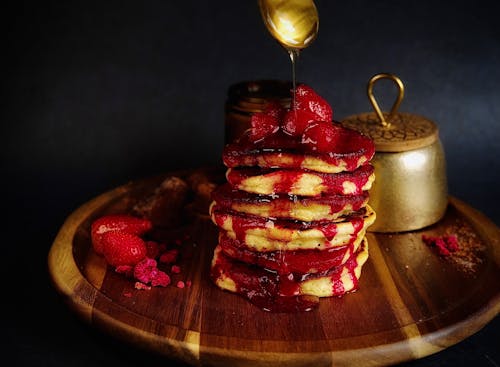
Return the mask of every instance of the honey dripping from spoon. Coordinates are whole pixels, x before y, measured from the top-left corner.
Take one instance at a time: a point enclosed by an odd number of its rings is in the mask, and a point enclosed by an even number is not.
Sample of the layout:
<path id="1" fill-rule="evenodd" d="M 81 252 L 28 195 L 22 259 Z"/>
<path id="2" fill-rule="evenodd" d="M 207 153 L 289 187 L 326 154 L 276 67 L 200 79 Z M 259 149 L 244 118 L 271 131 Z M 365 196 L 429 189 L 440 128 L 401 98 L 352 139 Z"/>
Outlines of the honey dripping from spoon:
<path id="1" fill-rule="evenodd" d="M 292 64 L 292 109 L 295 104 L 296 74 L 296 66 L 300 50 L 309 46 L 312 41 L 316 38 L 319 28 L 319 19 L 317 10 L 313 0 L 259 0 L 259 5 L 264 24 L 273 37 L 287 50 Z"/>

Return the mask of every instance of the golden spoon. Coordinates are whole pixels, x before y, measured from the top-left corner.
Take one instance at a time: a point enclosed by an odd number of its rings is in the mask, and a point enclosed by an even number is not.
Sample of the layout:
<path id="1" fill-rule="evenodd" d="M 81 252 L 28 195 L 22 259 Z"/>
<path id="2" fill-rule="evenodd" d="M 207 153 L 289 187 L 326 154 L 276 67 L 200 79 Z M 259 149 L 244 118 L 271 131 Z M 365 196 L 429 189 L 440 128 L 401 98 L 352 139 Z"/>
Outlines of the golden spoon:
<path id="1" fill-rule="evenodd" d="M 305 48 L 316 38 L 319 27 L 319 19 L 317 10 L 313 0 L 259 0 L 259 5 L 262 17 L 267 28 L 273 37 L 286 48 L 289 50 L 299 50 Z"/>

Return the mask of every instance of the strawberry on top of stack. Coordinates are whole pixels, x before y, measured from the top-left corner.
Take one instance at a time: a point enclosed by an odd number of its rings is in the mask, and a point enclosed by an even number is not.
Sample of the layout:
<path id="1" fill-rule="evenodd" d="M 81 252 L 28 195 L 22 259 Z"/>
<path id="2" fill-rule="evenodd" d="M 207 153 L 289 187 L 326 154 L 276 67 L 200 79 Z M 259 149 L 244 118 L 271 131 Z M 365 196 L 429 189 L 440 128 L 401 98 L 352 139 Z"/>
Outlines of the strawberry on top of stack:
<path id="1" fill-rule="evenodd" d="M 368 192 L 374 180 L 374 170 L 370 162 L 375 152 L 372 140 L 356 131 L 348 129 L 333 121 L 332 107 L 309 86 L 302 84 L 296 88 L 291 109 L 287 110 L 276 102 L 269 102 L 264 111 L 251 115 L 251 128 L 236 141 L 227 145 L 223 152 L 223 161 L 227 168 L 226 177 L 228 182 L 213 191 L 210 213 L 212 220 L 219 228 L 219 240 L 214 252 L 211 269 L 211 278 L 220 288 L 243 295 L 264 310 L 277 311 L 309 310 L 319 302 L 317 297 L 338 296 L 357 289 L 362 266 L 368 257 L 368 246 L 365 235 L 366 229 L 375 221 L 375 214 L 368 204 Z"/>

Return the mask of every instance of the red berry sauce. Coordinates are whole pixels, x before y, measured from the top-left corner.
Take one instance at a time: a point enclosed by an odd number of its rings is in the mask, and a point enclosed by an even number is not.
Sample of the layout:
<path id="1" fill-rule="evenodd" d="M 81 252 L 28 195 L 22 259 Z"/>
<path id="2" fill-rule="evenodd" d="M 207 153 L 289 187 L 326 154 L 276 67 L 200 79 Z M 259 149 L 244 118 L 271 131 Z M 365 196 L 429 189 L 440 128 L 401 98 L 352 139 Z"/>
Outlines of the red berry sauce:
<path id="1" fill-rule="evenodd" d="M 338 266 L 319 273 L 297 273 L 281 274 L 266 268 L 246 264 L 228 257 L 221 251 L 211 269 L 211 276 L 214 281 L 223 274 L 227 274 L 234 282 L 236 286 L 236 292 L 246 298 L 255 305 L 266 311 L 277 312 L 309 311 L 319 305 L 319 298 L 315 296 L 299 295 L 300 289 L 300 282 L 321 277 L 329 277 L 332 283 L 332 296 L 340 296 L 347 292 L 340 277 L 346 268 L 354 286 L 350 291 L 358 289 L 358 280 L 354 273 L 357 263 L 356 256 L 352 256 L 344 265 Z"/>
<path id="2" fill-rule="evenodd" d="M 249 264 L 253 264 L 275 271 L 280 274 L 297 273 L 315 273 L 322 272 L 337 266 L 342 265 L 342 261 L 346 255 L 354 253 L 354 243 L 344 246 L 335 247 L 324 250 L 311 249 L 307 250 L 271 251 L 254 251 L 244 244 L 246 243 L 228 237 L 226 232 L 221 232 L 219 239 L 219 245 L 224 253 L 228 256 L 232 258 Z"/>
<path id="3" fill-rule="evenodd" d="M 349 194 L 359 195 L 363 193 L 363 188 L 374 172 L 374 167 L 370 164 L 366 164 L 351 172 L 342 172 L 334 174 L 320 173 L 307 170 L 303 170 L 261 169 L 252 167 L 234 168 L 227 171 L 226 178 L 233 188 L 238 189 L 246 179 L 257 176 L 261 176 L 271 179 L 276 183 L 273 188 L 274 194 L 287 194 L 291 192 L 305 172 L 321 178 L 323 187 L 323 194 L 335 195 L 344 194 L 344 188 L 343 183 L 350 182 L 355 185 L 355 191 Z"/>
<path id="4" fill-rule="evenodd" d="M 248 134 L 244 134 L 238 141 L 226 145 L 223 151 L 223 162 L 228 167 L 248 166 L 273 167 L 273 162 L 280 161 L 280 168 L 300 168 L 306 156 L 314 156 L 332 165 L 340 165 L 343 160 L 346 164 L 346 170 L 353 170 L 359 166 L 360 157 L 365 157 L 367 162 L 373 157 L 375 150 L 374 144 L 372 140 L 356 131 L 343 127 L 339 133 L 341 136 L 335 142 L 328 153 L 321 153 L 312 150 L 308 144 L 303 144 L 300 137 L 293 137 L 280 130 L 276 133 L 268 136 L 256 142 L 251 141 Z M 288 159 L 282 160 L 284 154 Z M 269 164 L 265 163 L 267 160 Z"/>
<path id="5" fill-rule="evenodd" d="M 336 194 L 328 195 L 322 195 L 314 197 L 308 197 L 284 194 L 268 195 L 262 195 L 252 194 L 233 188 L 227 183 L 218 187 L 212 194 L 213 200 L 218 204 L 220 208 L 230 209 L 236 204 L 266 205 L 268 207 L 272 217 L 288 218 L 293 206 L 299 204 L 305 207 L 316 204 L 329 206 L 329 214 L 334 214 L 342 211 L 349 204 L 353 211 L 357 211 L 366 205 L 369 195 L 367 191 L 363 191 L 358 195 L 340 195 Z"/>

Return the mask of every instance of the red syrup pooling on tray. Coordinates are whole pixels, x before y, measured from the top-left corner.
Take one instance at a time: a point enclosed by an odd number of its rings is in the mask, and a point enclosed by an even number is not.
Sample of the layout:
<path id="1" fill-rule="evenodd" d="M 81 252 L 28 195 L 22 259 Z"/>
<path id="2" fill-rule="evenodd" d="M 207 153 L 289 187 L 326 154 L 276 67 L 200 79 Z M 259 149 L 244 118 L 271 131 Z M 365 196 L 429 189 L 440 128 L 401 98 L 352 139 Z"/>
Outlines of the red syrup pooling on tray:
<path id="1" fill-rule="evenodd" d="M 321 195 L 314 197 L 309 197 L 285 194 L 265 195 L 252 194 L 241 190 L 234 189 L 227 183 L 220 186 L 213 191 L 212 196 L 213 200 L 216 201 L 220 208 L 231 209 L 235 204 L 266 205 L 273 216 L 287 219 L 292 207 L 297 204 L 307 207 L 316 204 L 329 206 L 329 214 L 337 213 L 344 209 L 349 205 L 352 211 L 357 211 L 366 205 L 369 195 L 367 191 L 364 191 L 358 195 Z"/>
<path id="2" fill-rule="evenodd" d="M 225 232 L 221 232 L 219 239 L 219 244 L 223 252 L 230 257 L 248 264 L 252 264 L 275 271 L 280 274 L 297 273 L 319 273 L 341 265 L 345 257 L 353 254 L 354 250 L 354 242 L 348 245 L 335 247 L 323 250 L 313 249 L 278 251 L 254 251 L 247 246 L 241 241 L 229 238 Z"/>
<path id="3" fill-rule="evenodd" d="M 245 179 L 256 176 L 262 176 L 274 179 L 275 183 L 273 187 L 273 191 L 278 194 L 291 192 L 305 172 L 306 173 L 312 174 L 321 178 L 324 187 L 323 192 L 330 195 L 340 194 L 344 194 L 344 183 L 347 182 L 354 184 L 355 190 L 349 194 L 358 195 L 363 193 L 363 188 L 369 180 L 374 171 L 374 167 L 370 164 L 364 164 L 355 170 L 350 172 L 343 172 L 332 174 L 316 172 L 303 169 L 299 170 L 287 169 L 261 169 L 253 167 L 235 168 L 228 170 L 226 177 L 228 181 L 233 188 L 238 188 Z"/>
<path id="4" fill-rule="evenodd" d="M 281 274 L 271 270 L 253 265 L 249 265 L 239 261 L 231 260 L 221 252 L 211 270 L 211 277 L 215 280 L 222 274 L 229 274 L 235 284 L 237 293 L 245 297 L 252 303 L 265 311 L 278 312 L 310 311 L 319 305 L 319 296 L 299 295 L 300 287 L 300 282 L 321 277 L 328 277 L 332 284 L 332 296 L 340 296 L 346 293 L 342 278 L 345 268 L 353 284 L 351 291 L 355 291 L 358 287 L 358 281 L 354 273 L 357 266 L 356 257 L 354 253 L 346 263 L 323 272 L 313 274 L 309 273 L 302 274 L 298 273 Z"/>
<path id="5" fill-rule="evenodd" d="M 287 161 L 280 160 L 280 168 L 300 168 L 306 156 L 314 156 L 332 165 L 338 165 L 343 161 L 347 164 L 346 169 L 350 171 L 358 167 L 360 158 L 364 156 L 368 162 L 373 156 L 375 152 L 375 148 L 372 140 L 356 131 L 346 128 L 342 128 L 339 133 L 343 135 L 331 146 L 331 151 L 327 153 L 322 153 L 312 150 L 307 144 L 303 144 L 300 137 L 293 137 L 280 130 L 276 133 L 268 136 L 256 142 L 250 140 L 248 134 L 243 134 L 238 141 L 226 145 L 223 151 L 223 162 L 227 167 L 250 166 L 258 166 L 257 157 L 262 155 L 263 161 L 274 155 L 287 155 Z M 274 162 L 274 159 L 269 161 Z"/>

